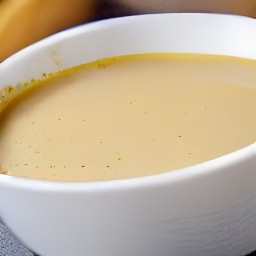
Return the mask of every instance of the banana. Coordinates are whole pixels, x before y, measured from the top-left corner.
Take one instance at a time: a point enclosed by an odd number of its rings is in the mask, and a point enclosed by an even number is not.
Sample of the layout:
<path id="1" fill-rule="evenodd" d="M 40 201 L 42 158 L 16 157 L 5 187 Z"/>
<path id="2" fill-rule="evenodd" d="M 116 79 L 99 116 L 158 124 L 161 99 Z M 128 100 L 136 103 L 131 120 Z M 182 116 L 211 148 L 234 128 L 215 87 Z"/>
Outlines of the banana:
<path id="1" fill-rule="evenodd" d="M 64 29 L 88 21 L 94 17 L 94 0 L 0 0 L 0 62 L 2 61 L 12 54 L 21 49 L 47 36 Z"/>

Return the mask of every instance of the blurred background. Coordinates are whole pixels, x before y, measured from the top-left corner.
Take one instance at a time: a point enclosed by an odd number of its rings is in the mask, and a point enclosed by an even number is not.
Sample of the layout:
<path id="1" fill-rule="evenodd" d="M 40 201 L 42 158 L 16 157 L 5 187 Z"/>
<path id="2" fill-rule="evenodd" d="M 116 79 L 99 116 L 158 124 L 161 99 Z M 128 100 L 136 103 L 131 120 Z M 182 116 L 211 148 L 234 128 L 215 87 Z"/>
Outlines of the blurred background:
<path id="1" fill-rule="evenodd" d="M 88 22 L 97 20 L 123 16 L 150 13 L 173 12 L 195 12 L 218 13 L 227 13 L 252 17 L 256 18 L 256 0 L 0 0 L 0 62 L 12 54 L 21 49 L 43 38 L 60 31 L 74 26 Z"/>

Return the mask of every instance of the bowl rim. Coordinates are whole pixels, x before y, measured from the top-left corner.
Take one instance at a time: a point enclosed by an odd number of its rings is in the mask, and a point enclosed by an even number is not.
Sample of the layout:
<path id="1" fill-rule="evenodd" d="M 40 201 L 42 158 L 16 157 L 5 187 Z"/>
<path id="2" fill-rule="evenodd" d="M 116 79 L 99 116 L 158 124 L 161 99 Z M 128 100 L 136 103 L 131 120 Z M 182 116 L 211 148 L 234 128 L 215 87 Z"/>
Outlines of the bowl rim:
<path id="1" fill-rule="evenodd" d="M 256 141 L 255 143 L 213 159 L 198 164 L 161 173 L 152 175 L 118 180 L 94 181 L 54 181 L 28 178 L 12 176 L 4 174 L 0 174 L 0 186 L 7 186 L 19 189 L 44 192 L 84 192 L 89 191 L 93 192 L 135 189 L 139 189 L 147 187 L 153 187 L 166 184 L 170 185 L 177 184 L 193 179 L 197 179 L 204 176 L 216 173 L 225 167 L 230 167 L 236 164 L 256 156 Z M 35 43 L 23 49 L 4 60 L 0 65 L 0 69 L 4 66 L 8 66 L 24 55 L 38 50 L 43 46 L 51 45 L 64 39 L 64 40 L 89 30 L 93 30 L 95 26 L 99 26 L 102 22 L 111 25 L 112 22 L 116 22 L 119 20 L 129 20 L 144 19 L 148 17 L 171 16 L 197 16 L 206 17 L 210 16 L 223 17 L 246 20 L 254 22 L 256 28 L 256 21 L 254 18 L 230 14 L 200 13 L 160 13 L 156 14 L 145 14 L 114 18 L 92 22 L 87 24 L 80 25 L 74 28 L 68 29 L 50 36 Z"/>

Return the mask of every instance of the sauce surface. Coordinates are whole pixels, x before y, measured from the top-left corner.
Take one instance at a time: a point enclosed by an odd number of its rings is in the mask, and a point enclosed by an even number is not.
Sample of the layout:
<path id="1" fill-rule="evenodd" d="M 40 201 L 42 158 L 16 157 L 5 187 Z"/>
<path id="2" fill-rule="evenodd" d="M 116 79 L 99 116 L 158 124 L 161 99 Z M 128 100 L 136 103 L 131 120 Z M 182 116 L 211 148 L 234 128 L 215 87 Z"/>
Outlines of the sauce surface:
<path id="1" fill-rule="evenodd" d="M 91 181 L 121 179 L 151 175 L 181 168 L 207 161 L 242 148 L 256 142 L 256 61 L 220 56 L 188 54 L 143 54 L 117 57 L 100 61 L 82 66 L 73 70 L 64 71 L 16 99 L 4 112 L 0 121 L 0 166 L 9 175 L 41 179 L 65 181 Z"/>

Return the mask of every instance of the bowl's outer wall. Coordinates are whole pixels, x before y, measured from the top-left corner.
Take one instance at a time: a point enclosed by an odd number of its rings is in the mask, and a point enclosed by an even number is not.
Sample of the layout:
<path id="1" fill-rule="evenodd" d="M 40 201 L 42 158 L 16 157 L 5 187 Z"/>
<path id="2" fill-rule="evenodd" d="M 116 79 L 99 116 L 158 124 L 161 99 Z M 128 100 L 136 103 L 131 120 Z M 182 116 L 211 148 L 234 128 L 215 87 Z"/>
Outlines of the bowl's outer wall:
<path id="1" fill-rule="evenodd" d="M 237 256 L 246 254 L 256 249 L 256 190 L 255 186 L 256 170 L 255 144 L 239 151 L 210 162 L 180 171 L 145 178 L 123 181 L 96 183 L 60 183 L 33 181 L 0 175 L 0 216 L 15 234 L 32 249 L 41 255 L 54 256 L 58 255 L 67 256 L 71 255 L 108 256 L 198 256 L 202 255 L 213 256 Z M 119 55 L 150 52 L 183 52 L 219 54 L 256 59 L 256 22 L 252 19 L 235 16 L 199 14 L 167 14 L 163 15 L 137 16 L 100 22 L 88 25 L 56 35 L 18 53 L 7 60 L 0 65 L 0 88 L 6 86 L 28 81 L 32 78 L 40 78 L 42 73 L 50 73 L 94 60 Z"/>

